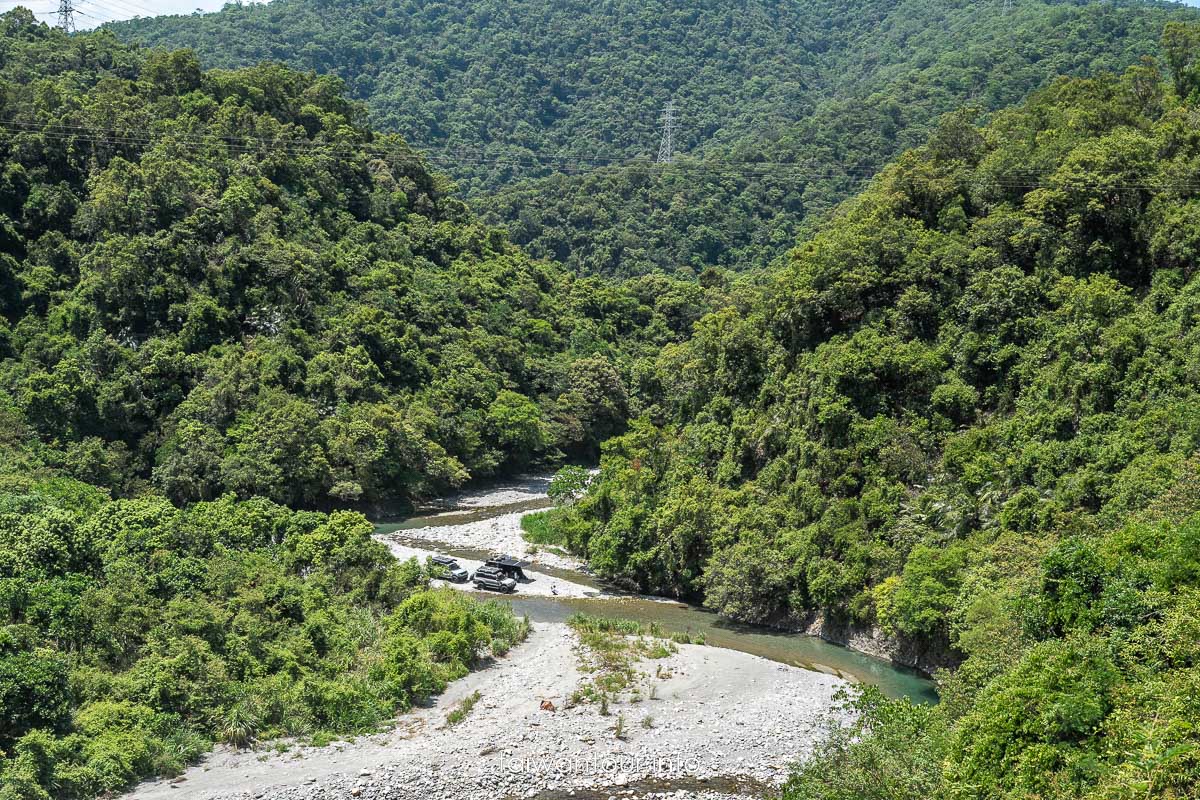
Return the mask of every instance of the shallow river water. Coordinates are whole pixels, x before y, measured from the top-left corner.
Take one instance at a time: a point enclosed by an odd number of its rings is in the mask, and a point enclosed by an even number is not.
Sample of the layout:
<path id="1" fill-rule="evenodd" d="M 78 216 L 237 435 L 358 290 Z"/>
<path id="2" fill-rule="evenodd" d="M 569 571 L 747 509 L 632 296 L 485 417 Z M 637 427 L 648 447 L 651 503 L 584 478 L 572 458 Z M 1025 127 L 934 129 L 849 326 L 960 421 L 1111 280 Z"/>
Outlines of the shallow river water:
<path id="1" fill-rule="evenodd" d="M 792 665 L 837 674 L 855 681 L 876 685 L 889 697 L 905 696 L 922 703 L 937 703 L 935 684 L 916 671 L 874 658 L 813 636 L 736 623 L 697 606 L 668 599 L 620 595 L 583 572 L 537 566 L 537 571 L 563 580 L 594 587 L 607 596 L 579 598 L 528 596 L 499 597 L 512 605 L 514 612 L 536 621 L 564 621 L 575 611 L 601 616 L 616 617 L 657 624 L 667 631 L 703 633 L 707 645 L 734 649 Z M 550 505 L 545 496 L 505 496 L 503 485 L 493 490 L 501 499 L 495 504 L 477 504 L 398 520 L 377 522 L 376 533 L 389 536 L 398 541 L 467 559 L 484 560 L 488 552 L 448 544 L 456 539 L 454 527 L 520 511 L 532 511 Z M 430 537 L 430 528 L 446 528 L 444 541 Z M 405 532 L 424 528 L 421 538 L 410 538 Z"/>

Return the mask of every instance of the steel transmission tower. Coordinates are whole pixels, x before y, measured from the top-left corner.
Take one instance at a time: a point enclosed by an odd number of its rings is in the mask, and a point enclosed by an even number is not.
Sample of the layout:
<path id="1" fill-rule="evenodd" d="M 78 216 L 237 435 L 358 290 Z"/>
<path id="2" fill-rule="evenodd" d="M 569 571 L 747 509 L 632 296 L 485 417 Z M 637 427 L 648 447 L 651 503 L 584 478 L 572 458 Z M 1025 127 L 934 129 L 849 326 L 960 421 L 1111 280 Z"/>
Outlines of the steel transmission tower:
<path id="1" fill-rule="evenodd" d="M 75 27 L 74 16 L 75 11 L 72 0 L 59 0 L 57 15 L 58 19 L 58 27 L 68 33 L 74 33 L 76 29 Z"/>
<path id="2" fill-rule="evenodd" d="M 675 113 L 674 103 L 672 99 L 667 104 L 660 119 L 663 124 L 662 135 L 656 163 L 673 163 L 674 134 L 678 126 Z"/>

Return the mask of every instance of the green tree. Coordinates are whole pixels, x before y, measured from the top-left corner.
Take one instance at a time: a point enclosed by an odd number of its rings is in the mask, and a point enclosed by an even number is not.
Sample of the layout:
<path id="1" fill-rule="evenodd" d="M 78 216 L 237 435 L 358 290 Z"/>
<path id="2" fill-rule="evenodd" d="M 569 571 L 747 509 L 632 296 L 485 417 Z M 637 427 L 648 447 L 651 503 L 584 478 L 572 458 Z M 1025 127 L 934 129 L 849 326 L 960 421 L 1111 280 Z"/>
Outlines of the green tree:
<path id="1" fill-rule="evenodd" d="M 591 476 L 587 469 L 580 466 L 572 465 L 561 468 L 551 479 L 548 490 L 549 498 L 558 506 L 570 505 L 585 492 Z"/>
<path id="2" fill-rule="evenodd" d="M 497 395 L 487 410 L 487 421 L 492 435 L 499 444 L 511 452 L 515 462 L 527 461 L 545 447 L 545 427 L 539 407 L 530 399 L 516 392 L 505 390 Z"/>
<path id="3" fill-rule="evenodd" d="M 874 686 L 854 690 L 854 695 L 843 700 L 841 709 L 849 718 L 848 723 L 836 715 L 826 723 L 825 735 L 808 762 L 796 768 L 783 788 L 782 797 L 786 800 L 924 800 L 942 795 L 941 763 L 946 749 L 946 726 L 933 708 L 914 704 L 906 700 L 887 700 Z"/>

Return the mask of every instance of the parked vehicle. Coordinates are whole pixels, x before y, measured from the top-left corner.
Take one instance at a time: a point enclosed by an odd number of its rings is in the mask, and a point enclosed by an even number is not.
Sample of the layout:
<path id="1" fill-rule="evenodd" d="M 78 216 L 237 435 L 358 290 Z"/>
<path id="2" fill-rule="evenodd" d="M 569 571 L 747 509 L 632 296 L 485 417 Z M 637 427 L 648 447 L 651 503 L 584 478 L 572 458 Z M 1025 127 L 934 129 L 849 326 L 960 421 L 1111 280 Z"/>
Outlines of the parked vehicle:
<path id="1" fill-rule="evenodd" d="M 430 557 L 430 561 L 443 569 L 446 574 L 446 580 L 456 583 L 466 583 L 470 578 L 470 573 L 458 564 L 457 560 L 452 557 L 443 555 L 434 555 Z"/>
<path id="2" fill-rule="evenodd" d="M 529 582 L 530 580 L 523 571 L 523 567 L 529 567 L 529 562 L 520 560 L 507 555 L 498 554 L 492 556 L 485 562 L 485 566 L 493 568 L 500 571 L 507 577 L 520 582 Z"/>
<path id="3" fill-rule="evenodd" d="M 476 570 L 473 577 L 473 583 L 477 588 L 506 593 L 511 593 L 515 591 L 517 585 L 515 580 L 505 575 L 503 571 L 496 568 L 485 565 Z"/>

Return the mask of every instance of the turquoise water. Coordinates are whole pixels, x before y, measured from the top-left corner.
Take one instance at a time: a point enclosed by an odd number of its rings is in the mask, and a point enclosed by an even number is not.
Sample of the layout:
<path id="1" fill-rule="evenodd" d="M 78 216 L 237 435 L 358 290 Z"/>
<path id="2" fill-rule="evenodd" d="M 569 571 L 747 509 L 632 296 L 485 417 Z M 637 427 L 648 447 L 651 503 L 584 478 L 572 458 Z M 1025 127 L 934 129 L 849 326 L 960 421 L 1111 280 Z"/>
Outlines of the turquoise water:
<path id="1" fill-rule="evenodd" d="M 707 645 L 728 648 L 764 657 L 778 662 L 834 674 L 859 682 L 875 685 L 888 697 L 907 697 L 919 703 L 936 703 L 938 699 L 935 684 L 918 672 L 871 657 L 813 636 L 736 623 L 704 609 L 683 603 L 622 597 L 602 598 L 561 598 L 527 597 L 508 600 L 517 614 L 526 614 L 534 621 L 564 621 L 576 611 L 598 616 L 617 617 L 646 623 L 655 622 L 665 630 L 672 632 L 703 634 Z"/>
<path id="2" fill-rule="evenodd" d="M 655 623 L 670 632 L 703 634 L 707 645 L 728 648 L 764 657 L 777 662 L 839 675 L 851 680 L 877 686 L 889 697 L 907 697 L 916 702 L 931 704 L 939 701 L 935 684 L 919 672 L 868 656 L 813 636 L 734 622 L 697 606 L 672 600 L 624 595 L 582 598 L 519 596 L 501 598 L 511 604 L 514 612 L 539 622 L 562 622 L 575 612 Z M 401 542 L 464 558 L 482 560 L 488 553 L 453 546 L 427 539 L 416 540 L 405 536 L 405 531 L 429 527 L 450 527 L 517 511 L 547 507 L 548 500 L 538 499 L 510 505 L 471 509 L 376 523 L 376 533 L 391 536 Z M 603 587 L 595 578 L 577 571 L 539 567 L 538 571 L 561 579 L 594 587 L 598 594 Z"/>

